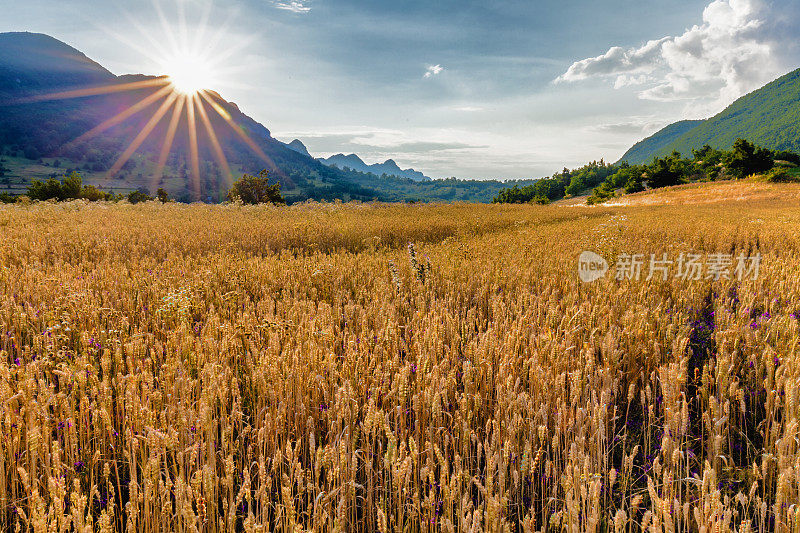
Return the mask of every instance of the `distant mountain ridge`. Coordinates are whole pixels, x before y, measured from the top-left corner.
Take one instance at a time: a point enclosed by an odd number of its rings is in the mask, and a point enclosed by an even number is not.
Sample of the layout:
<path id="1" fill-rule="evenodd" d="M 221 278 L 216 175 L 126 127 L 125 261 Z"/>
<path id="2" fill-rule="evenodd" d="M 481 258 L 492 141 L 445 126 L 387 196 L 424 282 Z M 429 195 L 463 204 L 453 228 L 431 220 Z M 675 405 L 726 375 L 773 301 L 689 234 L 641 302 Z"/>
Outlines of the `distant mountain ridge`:
<path id="1" fill-rule="evenodd" d="M 317 158 L 318 161 L 328 166 L 343 169 L 348 168 L 355 171 L 375 174 L 377 176 L 387 175 L 410 179 L 417 182 L 432 181 L 430 177 L 426 176 L 422 173 L 411 168 L 402 170 L 392 158 L 382 163 L 369 165 L 362 160 L 358 155 L 354 154 L 345 155 L 340 153 L 326 158 Z M 286 146 L 299 153 L 312 157 L 307 148 L 299 139 L 295 139 Z"/>
<path id="2" fill-rule="evenodd" d="M 299 153 L 308 157 L 312 157 L 303 143 L 298 139 L 294 139 L 293 141 L 287 144 L 287 147 L 298 153 Z"/>
<path id="3" fill-rule="evenodd" d="M 360 157 L 355 154 L 343 155 L 345 154 L 338 154 L 325 158 L 317 159 L 324 164 L 342 169 L 346 167 L 355 170 L 362 172 L 368 172 L 380 176 L 384 174 L 394 176 L 410 179 L 414 181 L 431 181 L 431 178 L 412 168 L 406 169 L 401 169 L 393 159 L 389 159 L 383 163 L 379 163 L 370 165 L 364 162 Z"/>
<path id="4" fill-rule="evenodd" d="M 706 120 L 683 121 L 672 124 L 653 135 L 636 144 L 620 159 L 632 164 L 648 163 L 655 157 L 663 157 L 675 150 L 685 155 L 691 155 L 692 149 L 698 149 L 706 144 L 718 149 L 730 149 L 737 138 L 742 138 L 769 149 L 800 151 L 800 68 L 740 98 L 720 113 Z"/>

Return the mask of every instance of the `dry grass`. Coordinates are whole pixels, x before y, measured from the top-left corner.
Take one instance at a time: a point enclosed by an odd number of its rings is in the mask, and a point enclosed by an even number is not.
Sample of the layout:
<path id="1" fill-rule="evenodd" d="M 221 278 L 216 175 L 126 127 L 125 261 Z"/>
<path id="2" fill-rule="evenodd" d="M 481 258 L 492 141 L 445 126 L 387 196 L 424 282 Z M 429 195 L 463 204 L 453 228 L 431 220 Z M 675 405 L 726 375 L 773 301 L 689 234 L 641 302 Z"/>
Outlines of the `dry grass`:
<path id="1" fill-rule="evenodd" d="M 4 531 L 562 531 L 797 531 L 800 524 L 800 358 L 797 354 L 800 305 L 800 211 L 793 196 L 705 205 L 615 209 L 520 206 L 300 206 L 286 208 L 158 205 L 46 204 L 0 207 L 0 429 L 0 528 Z M 576 256 L 586 248 L 603 254 L 758 251 L 764 256 L 758 281 L 602 281 L 585 286 L 576 279 Z"/>
<path id="2" fill-rule="evenodd" d="M 760 201 L 780 201 L 792 198 L 796 201 L 800 201 L 800 184 L 787 184 L 777 187 L 773 184 L 749 180 L 695 183 L 671 187 L 660 190 L 656 189 L 628 195 L 609 201 L 603 205 L 610 207 L 634 206 L 677 205 L 687 205 L 710 204 L 723 202 Z"/>

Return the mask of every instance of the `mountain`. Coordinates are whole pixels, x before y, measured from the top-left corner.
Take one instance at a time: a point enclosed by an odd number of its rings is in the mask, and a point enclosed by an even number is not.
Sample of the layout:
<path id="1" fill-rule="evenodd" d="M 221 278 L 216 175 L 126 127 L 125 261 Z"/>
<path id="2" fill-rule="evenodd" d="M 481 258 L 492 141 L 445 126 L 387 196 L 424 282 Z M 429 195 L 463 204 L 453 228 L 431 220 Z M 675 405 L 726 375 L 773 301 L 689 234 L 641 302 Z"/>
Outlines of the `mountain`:
<path id="1" fill-rule="evenodd" d="M 180 201 L 218 201 L 224 198 L 232 180 L 246 172 L 253 174 L 267 168 L 272 178 L 280 182 L 288 203 L 310 200 L 451 201 L 488 202 L 509 183 L 492 180 L 428 180 L 424 175 L 410 169 L 403 171 L 392 159 L 380 165 L 367 165 L 355 155 L 347 169 L 326 165 L 310 156 L 300 140 L 285 144 L 273 138 L 268 128 L 245 114 L 236 104 L 209 90 L 201 108 L 195 104 L 192 122 L 188 104 L 175 113 L 176 104 L 165 77 L 137 75 L 116 76 L 74 48 L 47 35 L 31 33 L 0 33 L 0 193 L 24 194 L 32 180 L 59 176 L 78 170 L 85 182 L 120 194 L 143 187 L 151 192 L 163 188 Z M 164 146 L 170 146 L 162 173 L 158 172 Z M 198 168 L 194 169 L 191 139 L 196 139 Z M 177 118 L 173 144 L 167 144 L 173 119 Z M 224 171 L 220 150 L 232 173 Z M 131 152 L 131 158 L 122 165 L 124 153 Z M 517 181 L 520 186 L 533 181 Z"/>
<path id="2" fill-rule="evenodd" d="M 0 33 L 0 93 L 25 90 L 47 90 L 59 86 L 82 85 L 97 85 L 113 81 L 115 77 L 112 73 L 88 58 L 79 51 L 47 35 L 28 33 Z"/>
<path id="3" fill-rule="evenodd" d="M 620 160 L 637 164 L 648 162 L 653 159 L 653 154 L 664 152 L 668 147 L 683 135 L 696 127 L 704 121 L 701 120 L 684 120 L 672 124 L 666 127 L 647 138 L 637 143 L 626 152 Z M 670 149 L 667 153 L 671 153 Z"/>
<path id="4" fill-rule="evenodd" d="M 411 179 L 418 182 L 431 181 L 431 179 L 422 173 L 410 168 L 405 170 L 401 169 L 394 160 L 390 159 L 381 164 L 368 165 L 356 154 L 338 154 L 325 158 L 318 158 L 318 161 L 330 167 L 334 167 L 340 169 L 349 169 L 365 173 L 369 173 L 379 176 L 385 175 Z M 312 157 L 305 146 L 299 139 L 295 139 L 286 146 L 297 152 Z"/>
<path id="5" fill-rule="evenodd" d="M 409 179 L 420 182 L 425 181 L 431 181 L 431 178 L 427 177 L 423 173 L 410 168 L 404 170 L 400 168 L 394 160 L 390 159 L 383 163 L 370 165 L 365 163 L 360 157 L 355 154 L 343 155 L 345 154 L 338 154 L 325 158 L 320 158 L 319 161 L 326 165 L 342 169 L 347 168 L 361 172 L 365 172 L 374 174 L 378 176 L 386 175 Z"/>
<path id="6" fill-rule="evenodd" d="M 632 147 L 621 159 L 636 164 L 648 162 L 655 157 L 662 157 L 676 150 L 686 155 L 706 144 L 719 149 L 730 149 L 737 138 L 744 138 L 756 144 L 770 149 L 800 151 L 800 68 L 737 100 L 716 116 L 700 121 L 685 121 L 673 124 Z"/>
<path id="7" fill-rule="evenodd" d="M 139 75 L 116 76 L 72 47 L 47 35 L 28 33 L 2 33 L 0 37 L 0 156 L 8 169 L 0 182 L 0 192 L 22 193 L 32 178 L 42 178 L 73 170 L 80 170 L 86 182 L 121 192 L 141 188 L 165 187 L 175 197 L 186 200 L 199 199 L 217 201 L 223 199 L 232 179 L 223 169 L 214 141 L 207 128 L 206 117 L 234 176 L 269 169 L 290 201 L 352 199 L 367 200 L 392 198 L 363 183 L 359 184 L 344 172 L 324 165 L 309 156 L 297 152 L 271 137 L 268 129 L 242 112 L 237 105 L 210 91 L 203 110 L 195 106 L 195 130 L 198 146 L 199 180 L 193 179 L 188 105 L 184 106 L 163 175 L 155 178 L 157 163 L 168 132 L 172 108 L 161 117 L 127 163 L 112 177 L 108 172 L 163 105 L 173 96 L 165 87 L 165 78 Z M 90 137 L 83 135 L 120 114 L 125 113 L 123 120 Z"/>
<path id="8" fill-rule="evenodd" d="M 312 157 L 303 143 L 299 139 L 295 139 L 286 145 L 287 147 L 298 153 L 299 153 L 308 157 Z"/>

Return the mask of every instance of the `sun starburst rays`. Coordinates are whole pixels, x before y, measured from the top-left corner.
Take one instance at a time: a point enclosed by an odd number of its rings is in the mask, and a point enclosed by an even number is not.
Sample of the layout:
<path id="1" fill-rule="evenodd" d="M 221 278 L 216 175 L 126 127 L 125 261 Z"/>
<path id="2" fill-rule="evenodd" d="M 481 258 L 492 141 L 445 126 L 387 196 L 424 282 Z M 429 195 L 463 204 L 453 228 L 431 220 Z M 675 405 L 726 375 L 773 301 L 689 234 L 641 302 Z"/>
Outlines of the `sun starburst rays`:
<path id="1" fill-rule="evenodd" d="M 168 95 L 166 99 L 131 143 L 128 147 L 113 165 L 109 171 L 112 176 L 119 172 L 150 134 L 157 124 L 169 110 L 180 94 L 173 92 Z"/>
<path id="2" fill-rule="evenodd" d="M 200 177 L 199 164 L 199 156 L 195 112 L 195 102 L 193 97 L 186 96 L 188 122 L 189 124 L 188 131 L 190 146 L 190 159 L 193 185 L 196 197 L 199 197 L 200 186 L 199 175 Z"/>
<path id="3" fill-rule="evenodd" d="M 15 103 L 28 103 L 128 93 L 136 97 L 116 114 L 61 147 L 61 151 L 74 149 L 148 111 L 153 114 L 142 120 L 132 139 L 106 173 L 109 180 L 119 175 L 148 139 L 157 131 L 162 138 L 158 143 L 158 159 L 148 184 L 151 192 L 161 183 L 177 139 L 185 138 L 188 143 L 188 166 L 190 170 L 190 186 L 195 199 L 200 199 L 202 193 L 200 151 L 210 152 L 219 168 L 221 180 L 219 186 L 229 187 L 232 181 L 232 170 L 208 107 L 214 110 L 217 124 L 224 122 L 247 147 L 271 170 L 280 172 L 271 159 L 231 115 L 213 90 L 222 85 L 233 86 L 230 75 L 240 69 L 230 66 L 230 60 L 252 41 L 241 37 L 236 45 L 222 47 L 219 43 L 231 41 L 225 38 L 230 18 L 210 31 L 211 1 L 199 13 L 199 24 L 190 28 L 187 20 L 188 14 L 182 2 L 178 0 L 177 24 L 172 25 L 158 0 L 153 1 L 162 35 L 160 39 L 152 34 L 150 28 L 127 16 L 142 35 L 141 40 L 125 35 L 116 35 L 107 28 L 102 28 L 127 46 L 146 57 L 161 76 L 137 81 L 74 89 L 43 95 L 37 95 Z M 185 126 L 186 132 L 177 135 Z M 159 127 L 166 120 L 168 125 Z"/>
<path id="4" fill-rule="evenodd" d="M 151 190 L 161 180 L 175 137 L 185 103 L 186 99 L 186 95 L 178 95 L 174 106 L 172 115 L 160 153 L 156 171 L 151 181 Z"/>
<path id="5" fill-rule="evenodd" d="M 212 96 L 205 91 L 200 91 L 199 95 L 208 102 L 229 125 L 245 144 L 247 144 L 253 152 L 257 154 L 264 162 L 268 164 L 270 170 L 276 171 L 280 174 L 279 170 L 272 160 L 250 137 L 242 127 L 234 122 L 230 114 L 226 111 L 218 103 L 214 101 Z"/>
<path id="6" fill-rule="evenodd" d="M 213 150 L 218 163 L 221 167 L 223 171 L 223 176 L 227 177 L 225 185 L 227 189 L 231 184 L 230 181 L 231 171 L 228 163 L 208 115 L 202 102 L 198 94 L 196 93 L 191 97 L 197 109 L 210 141 Z"/>

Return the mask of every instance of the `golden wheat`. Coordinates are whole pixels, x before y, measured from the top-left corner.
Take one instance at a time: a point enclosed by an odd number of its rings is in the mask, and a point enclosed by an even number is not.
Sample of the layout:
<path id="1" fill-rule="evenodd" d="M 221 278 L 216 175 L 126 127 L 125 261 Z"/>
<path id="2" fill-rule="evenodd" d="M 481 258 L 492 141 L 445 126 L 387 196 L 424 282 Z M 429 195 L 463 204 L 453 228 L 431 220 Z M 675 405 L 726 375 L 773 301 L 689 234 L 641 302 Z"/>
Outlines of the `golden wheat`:
<path id="1" fill-rule="evenodd" d="M 84 203 L 17 205 L 0 207 L 0 528 L 4 531 L 188 531 L 679 531 L 800 531 L 800 330 L 800 213 L 795 200 L 771 196 L 705 205 L 615 209 L 518 206 L 333 204 L 272 207 Z M 604 280 L 584 285 L 577 279 L 577 256 L 587 248 L 610 259 L 621 253 L 761 253 L 761 272 L 758 280 Z"/>

